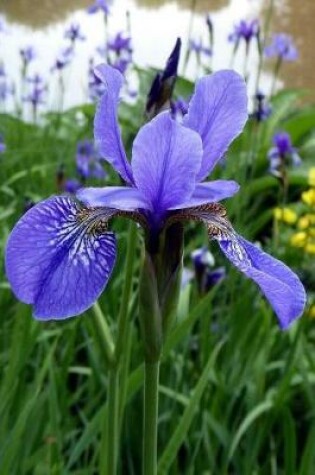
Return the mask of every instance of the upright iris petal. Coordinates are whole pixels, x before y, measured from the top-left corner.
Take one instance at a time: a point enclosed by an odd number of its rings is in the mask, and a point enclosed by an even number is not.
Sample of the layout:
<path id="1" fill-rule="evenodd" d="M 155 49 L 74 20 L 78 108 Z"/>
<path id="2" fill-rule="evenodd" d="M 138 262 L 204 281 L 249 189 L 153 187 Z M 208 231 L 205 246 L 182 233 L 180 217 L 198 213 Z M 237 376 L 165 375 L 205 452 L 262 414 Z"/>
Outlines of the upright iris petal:
<path id="1" fill-rule="evenodd" d="M 195 188 L 195 178 L 200 167 L 202 152 L 202 146 L 200 138 L 196 133 L 187 129 L 173 120 L 168 112 L 160 114 L 148 124 L 141 129 L 134 142 L 132 164 L 134 179 L 137 187 L 151 205 L 151 209 L 161 215 L 170 208 L 179 205 L 191 196 Z"/>
<path id="2" fill-rule="evenodd" d="M 247 108 L 247 101 L 246 84 L 239 74 L 233 71 L 221 71 L 200 79 L 196 85 L 195 92 L 191 99 L 187 115 L 183 118 L 183 124 L 199 133 L 202 139 L 203 145 L 203 157 L 201 167 L 197 177 L 199 181 L 203 180 L 212 171 L 214 167 L 226 151 L 231 142 L 241 133 L 248 117 Z"/>
<path id="3" fill-rule="evenodd" d="M 34 316 L 39 319 L 55 318 L 60 319 L 81 313 L 91 306 L 104 289 L 111 274 L 115 262 L 116 248 L 115 238 L 113 233 L 105 231 L 100 218 L 95 221 L 95 213 L 82 209 L 70 198 L 61 196 L 48 199 L 30 209 L 17 224 L 10 236 L 6 251 L 6 263 L 7 275 L 16 296 L 25 303 L 34 304 Z M 102 218 L 106 221 L 110 216 L 112 212 L 102 209 Z"/>
<path id="4" fill-rule="evenodd" d="M 121 133 L 119 128 L 117 116 L 117 109 L 119 98 L 119 94 L 123 81 L 123 77 L 118 70 L 106 65 L 102 65 L 94 70 L 100 80 L 105 84 L 105 90 L 98 106 L 95 117 L 94 126 L 95 141 L 100 155 L 110 163 L 128 184 L 133 184 L 132 174 L 130 165 L 127 159 L 121 137 Z"/>

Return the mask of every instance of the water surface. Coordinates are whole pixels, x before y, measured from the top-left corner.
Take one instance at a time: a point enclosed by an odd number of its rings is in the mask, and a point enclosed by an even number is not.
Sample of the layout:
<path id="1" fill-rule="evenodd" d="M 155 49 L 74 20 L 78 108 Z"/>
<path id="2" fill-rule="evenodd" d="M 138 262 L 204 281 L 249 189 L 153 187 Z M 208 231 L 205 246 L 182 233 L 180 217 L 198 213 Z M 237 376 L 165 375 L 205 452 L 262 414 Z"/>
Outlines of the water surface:
<path id="1" fill-rule="evenodd" d="M 109 19 L 109 35 L 126 29 L 126 12 L 130 11 L 135 62 L 141 66 L 149 65 L 159 67 L 163 65 L 177 37 L 181 36 L 185 50 L 190 32 L 196 38 L 207 38 L 207 29 L 205 23 L 205 14 L 210 12 L 214 25 L 215 41 L 212 68 L 217 69 L 229 67 L 231 60 L 231 45 L 226 41 L 234 23 L 243 18 L 251 19 L 263 17 L 267 2 L 263 0 L 178 0 L 174 3 L 163 0 L 115 0 L 112 6 L 112 13 Z M 4 16 L 10 27 L 10 34 L 1 36 L 1 54 L 9 74 L 18 82 L 21 66 L 18 50 L 22 47 L 31 43 L 38 50 L 38 57 L 31 66 L 31 72 L 39 72 L 51 80 L 50 69 L 59 50 L 65 43 L 63 36 L 65 28 L 72 21 L 80 22 L 87 41 L 78 45 L 77 58 L 66 74 L 67 88 L 64 105 L 70 106 L 84 101 L 86 97 L 87 65 L 89 57 L 93 56 L 97 62 L 102 61 L 94 49 L 104 42 L 104 28 L 102 14 L 88 15 L 85 10 L 91 2 L 84 0 L 0 0 L 0 11 Z M 298 45 L 300 56 L 298 62 L 286 64 L 282 69 L 278 86 L 303 87 L 315 90 L 314 72 L 315 68 L 315 30 L 313 26 L 315 15 L 315 0 L 282 0 L 275 3 L 270 29 L 275 32 L 284 31 L 293 35 Z M 251 75 L 248 87 L 253 88 L 258 61 L 257 53 L 252 48 L 249 64 Z M 273 62 L 265 65 L 262 77 L 262 86 L 267 92 L 270 87 Z M 243 52 L 239 51 L 234 64 L 235 69 L 242 72 L 244 61 Z M 186 72 L 190 78 L 194 79 L 197 73 L 195 60 L 191 60 Z M 55 102 L 58 91 L 58 82 L 53 80 L 50 102 L 51 107 Z"/>

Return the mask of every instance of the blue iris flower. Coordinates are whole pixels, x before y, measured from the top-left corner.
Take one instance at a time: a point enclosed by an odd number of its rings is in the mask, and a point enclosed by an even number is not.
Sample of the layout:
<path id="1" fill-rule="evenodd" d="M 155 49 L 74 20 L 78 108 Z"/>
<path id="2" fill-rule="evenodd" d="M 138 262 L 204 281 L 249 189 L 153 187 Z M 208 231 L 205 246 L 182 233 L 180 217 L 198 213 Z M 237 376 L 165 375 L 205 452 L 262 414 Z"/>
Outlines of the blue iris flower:
<path id="1" fill-rule="evenodd" d="M 70 40 L 73 45 L 77 40 L 84 41 L 86 40 L 86 38 L 81 31 L 81 27 L 80 24 L 76 23 L 73 23 L 65 30 L 64 37 Z"/>
<path id="2" fill-rule="evenodd" d="M 273 137 L 273 147 L 269 150 L 268 154 L 268 158 L 270 163 L 270 172 L 277 176 L 281 174 L 281 170 L 287 166 L 288 164 L 292 164 L 294 166 L 299 166 L 302 162 L 297 150 L 292 144 L 291 138 L 288 133 L 283 131 L 278 131 Z"/>
<path id="3" fill-rule="evenodd" d="M 245 81 L 234 71 L 219 71 L 198 81 L 182 124 L 175 121 L 167 110 L 162 112 L 140 129 L 133 143 L 132 160 L 128 161 L 123 145 L 117 118 L 117 110 L 123 77 L 118 71 L 106 65 L 97 67 L 96 73 L 106 86 L 96 112 L 94 127 L 96 144 L 102 157 L 110 163 L 127 185 L 98 188 L 80 188 L 75 198 L 68 196 L 54 196 L 36 205 L 21 218 L 10 235 L 6 250 L 6 274 L 18 299 L 34 306 L 34 316 L 39 320 L 61 319 L 77 315 L 91 306 L 104 290 L 114 267 L 116 254 L 116 242 L 114 234 L 108 230 L 108 223 L 115 215 L 127 217 L 138 221 L 150 236 L 155 236 L 176 222 L 191 220 L 202 223 L 206 226 L 210 239 L 216 241 L 227 258 L 242 272 L 257 283 L 275 310 L 282 328 L 288 327 L 303 311 L 306 299 L 304 289 L 299 279 L 289 268 L 237 234 L 228 219 L 224 207 L 218 202 L 235 194 L 239 188 L 237 182 L 224 180 L 204 181 L 220 160 L 230 144 L 241 132 L 247 120 L 247 96 Z"/>
<path id="4" fill-rule="evenodd" d="M 24 64 L 26 66 L 33 61 L 36 57 L 37 56 L 35 48 L 32 46 L 27 46 L 27 47 L 20 49 L 20 54 Z"/>
<path id="5" fill-rule="evenodd" d="M 92 5 L 88 7 L 87 12 L 90 14 L 94 14 L 98 12 L 98 11 L 102 11 L 106 16 L 110 13 L 109 2 L 105 0 L 96 0 Z"/>
<path id="6" fill-rule="evenodd" d="M 298 58 L 298 51 L 291 36 L 284 33 L 279 33 L 273 35 L 271 43 L 265 47 L 264 51 L 265 57 L 270 58 L 275 57 L 281 60 L 289 62 L 295 62 Z"/>
<path id="7" fill-rule="evenodd" d="M 248 45 L 252 39 L 259 36 L 260 29 L 258 20 L 249 21 L 241 20 L 238 24 L 234 26 L 234 30 L 228 37 L 229 41 L 235 43 L 239 43 L 243 39 Z"/>

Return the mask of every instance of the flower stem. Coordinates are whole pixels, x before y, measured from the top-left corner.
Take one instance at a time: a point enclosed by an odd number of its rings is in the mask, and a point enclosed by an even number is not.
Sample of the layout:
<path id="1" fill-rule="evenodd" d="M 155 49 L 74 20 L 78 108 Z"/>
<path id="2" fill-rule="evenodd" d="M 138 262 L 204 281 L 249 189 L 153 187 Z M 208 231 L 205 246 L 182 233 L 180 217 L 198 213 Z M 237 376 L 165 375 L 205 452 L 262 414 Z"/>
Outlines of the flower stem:
<path id="1" fill-rule="evenodd" d="M 144 414 L 143 451 L 143 475 L 157 475 L 157 433 L 158 411 L 158 392 L 159 370 L 159 360 L 153 363 L 149 362 L 145 363 L 144 409 Z"/>
<path id="2" fill-rule="evenodd" d="M 106 465 L 106 470 L 102 472 L 102 475 L 115 475 L 117 472 L 117 461 L 119 442 L 119 373 L 116 368 L 111 369 L 109 374 L 108 395 L 107 427 L 106 428 L 107 440 L 106 449 L 106 458 L 105 465 L 102 466 L 103 470 Z"/>
<path id="3" fill-rule="evenodd" d="M 113 361 L 114 353 L 114 345 L 110 329 L 103 313 L 97 301 L 93 306 L 93 314 L 95 327 L 99 336 L 101 343 L 101 348 L 104 353 L 105 358 L 108 364 L 111 365 Z"/>
<path id="4" fill-rule="evenodd" d="M 132 286 L 132 280 L 134 269 L 134 259 L 136 250 L 137 238 L 137 228 L 134 223 L 130 223 L 128 238 L 127 252 L 125 269 L 124 284 L 120 308 L 118 319 L 118 329 L 115 353 L 115 358 L 117 362 L 119 362 L 123 348 L 125 344 L 126 337 L 126 333 L 128 322 L 128 307 L 130 302 L 130 298 Z"/>

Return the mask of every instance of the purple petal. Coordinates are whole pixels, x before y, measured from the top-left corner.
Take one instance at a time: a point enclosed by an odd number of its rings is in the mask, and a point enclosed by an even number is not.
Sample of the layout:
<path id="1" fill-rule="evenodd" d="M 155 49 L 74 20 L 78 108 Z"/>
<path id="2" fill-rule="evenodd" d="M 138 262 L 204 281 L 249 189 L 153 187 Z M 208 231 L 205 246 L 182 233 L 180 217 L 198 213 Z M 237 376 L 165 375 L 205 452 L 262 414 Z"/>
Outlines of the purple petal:
<path id="1" fill-rule="evenodd" d="M 133 144 L 133 150 L 132 167 L 135 181 L 138 188 L 151 204 L 151 209 L 162 215 L 166 210 L 177 207 L 190 198 L 195 188 L 196 175 L 200 167 L 202 152 L 202 146 L 200 138 L 196 133 L 184 127 L 172 119 L 168 112 L 163 112 L 140 130 Z"/>
<path id="2" fill-rule="evenodd" d="M 230 240 L 225 240 L 219 241 L 220 247 L 228 259 L 241 271 L 256 282 L 270 303 L 278 317 L 281 328 L 285 329 L 296 319 L 302 314 L 306 301 L 306 294 L 303 286 L 298 277 L 283 263 L 264 252 L 260 249 L 240 236 L 236 235 Z"/>
<path id="3" fill-rule="evenodd" d="M 230 144 L 242 131 L 248 117 L 247 108 L 247 98 L 246 85 L 242 77 L 234 71 L 224 70 L 205 77 L 199 80 L 196 85 L 195 92 L 190 102 L 188 113 L 184 118 L 183 122 L 185 126 L 190 128 L 199 133 L 202 139 L 204 152 L 201 166 L 197 178 L 200 182 L 209 174 L 225 152 Z"/>
<path id="4" fill-rule="evenodd" d="M 83 188 L 76 194 L 77 198 L 85 204 L 89 206 L 115 208 L 113 209 L 132 211 L 141 208 L 148 209 L 150 206 L 145 198 L 137 189 L 129 187 L 117 187 L 113 186 L 111 187 L 97 188 L 91 187 L 87 188 Z"/>
<path id="5" fill-rule="evenodd" d="M 84 220 L 84 214 L 79 215 L 80 209 L 74 200 L 69 197 L 61 196 L 48 199 L 33 207 L 22 217 L 13 230 L 9 238 L 6 250 L 6 272 L 13 291 L 19 299 L 34 306 L 34 316 L 39 319 L 61 319 L 80 314 L 92 305 L 103 291 L 109 279 L 115 262 L 116 244 L 114 234 L 109 232 L 99 233 L 93 227 L 93 223 L 88 215 L 88 222 Z"/>
<path id="6" fill-rule="evenodd" d="M 193 194 L 190 199 L 181 205 L 176 208 L 180 209 L 197 206 L 202 204 L 219 202 L 224 199 L 231 197 L 239 191 L 239 184 L 232 180 L 216 180 L 211 182 L 199 184 L 197 185 Z"/>
<path id="7" fill-rule="evenodd" d="M 126 156 L 121 136 L 117 115 L 117 110 L 119 99 L 119 94 L 124 78 L 118 70 L 104 64 L 99 66 L 94 70 L 95 74 L 105 85 L 105 90 L 100 100 L 96 111 L 94 123 L 94 133 L 96 145 L 102 158 L 106 159 L 115 169 L 128 184 L 133 184 L 133 180 L 131 168 Z"/>

